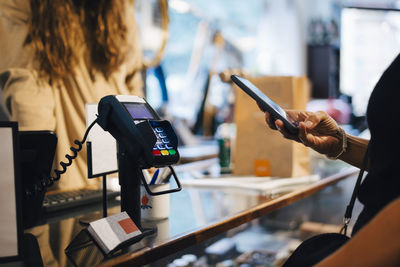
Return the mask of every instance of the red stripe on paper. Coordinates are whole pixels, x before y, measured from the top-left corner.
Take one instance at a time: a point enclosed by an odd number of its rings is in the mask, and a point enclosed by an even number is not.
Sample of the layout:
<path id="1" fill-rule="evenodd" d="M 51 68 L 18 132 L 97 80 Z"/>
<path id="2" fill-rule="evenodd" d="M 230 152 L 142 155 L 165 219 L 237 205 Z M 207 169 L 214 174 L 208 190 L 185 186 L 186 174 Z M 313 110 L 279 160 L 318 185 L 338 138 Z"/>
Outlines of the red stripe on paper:
<path id="1" fill-rule="evenodd" d="M 127 218 L 117 222 L 119 223 L 119 224 L 125 232 L 127 234 L 129 234 L 138 230 L 138 228 L 130 218 Z"/>

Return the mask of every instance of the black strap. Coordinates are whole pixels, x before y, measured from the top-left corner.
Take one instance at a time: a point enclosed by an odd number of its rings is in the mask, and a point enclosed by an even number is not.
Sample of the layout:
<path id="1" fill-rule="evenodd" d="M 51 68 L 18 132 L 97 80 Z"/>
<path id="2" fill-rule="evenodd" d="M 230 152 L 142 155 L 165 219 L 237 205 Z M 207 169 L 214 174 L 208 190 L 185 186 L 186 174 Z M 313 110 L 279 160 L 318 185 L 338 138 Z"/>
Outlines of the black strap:
<path id="1" fill-rule="evenodd" d="M 358 177 L 354 188 L 352 194 L 349 204 L 347 205 L 344 217 L 344 224 L 340 232 L 346 235 L 347 231 L 347 226 L 349 225 L 352 215 L 352 213 L 357 195 L 359 190 L 364 173 L 365 170 L 367 166 L 368 161 L 369 145 L 368 143 L 368 145 L 363 159 L 362 166 L 358 175 Z"/>

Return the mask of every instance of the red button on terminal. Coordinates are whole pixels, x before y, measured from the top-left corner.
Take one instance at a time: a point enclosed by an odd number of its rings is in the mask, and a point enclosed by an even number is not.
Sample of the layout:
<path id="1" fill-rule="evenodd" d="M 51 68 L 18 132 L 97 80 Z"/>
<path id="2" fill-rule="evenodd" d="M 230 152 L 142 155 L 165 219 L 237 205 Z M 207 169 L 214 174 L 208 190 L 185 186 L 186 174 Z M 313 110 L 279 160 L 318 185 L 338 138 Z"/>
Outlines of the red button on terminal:
<path id="1" fill-rule="evenodd" d="M 158 156 L 162 155 L 160 154 L 162 153 L 158 150 L 153 150 L 152 153 L 153 151 L 153 155 Z"/>

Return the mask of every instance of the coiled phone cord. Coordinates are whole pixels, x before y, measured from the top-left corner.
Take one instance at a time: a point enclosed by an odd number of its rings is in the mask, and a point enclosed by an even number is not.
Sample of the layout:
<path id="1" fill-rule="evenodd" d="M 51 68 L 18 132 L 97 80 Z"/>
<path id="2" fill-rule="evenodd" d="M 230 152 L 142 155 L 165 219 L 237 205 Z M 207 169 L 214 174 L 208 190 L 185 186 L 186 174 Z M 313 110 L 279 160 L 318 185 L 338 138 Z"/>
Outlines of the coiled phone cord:
<path id="1" fill-rule="evenodd" d="M 89 126 L 86 130 L 85 134 L 81 141 L 77 140 L 73 140 L 75 145 L 76 143 L 77 147 L 71 146 L 70 149 L 72 151 L 72 155 L 68 154 L 64 155 L 68 162 L 60 161 L 60 163 L 59 163 L 62 169 L 61 170 L 57 169 L 54 170 L 54 178 L 53 176 L 49 176 L 43 175 L 42 180 L 38 183 L 33 185 L 33 191 L 28 188 L 25 189 L 25 193 L 27 197 L 29 197 L 38 192 L 42 192 L 45 188 L 50 186 L 54 184 L 54 182 L 59 180 L 62 174 L 64 174 L 69 166 L 72 164 L 73 160 L 77 157 L 78 153 L 82 148 L 87 138 L 89 132 L 93 126 L 97 123 L 97 119 L 96 118 Z"/>

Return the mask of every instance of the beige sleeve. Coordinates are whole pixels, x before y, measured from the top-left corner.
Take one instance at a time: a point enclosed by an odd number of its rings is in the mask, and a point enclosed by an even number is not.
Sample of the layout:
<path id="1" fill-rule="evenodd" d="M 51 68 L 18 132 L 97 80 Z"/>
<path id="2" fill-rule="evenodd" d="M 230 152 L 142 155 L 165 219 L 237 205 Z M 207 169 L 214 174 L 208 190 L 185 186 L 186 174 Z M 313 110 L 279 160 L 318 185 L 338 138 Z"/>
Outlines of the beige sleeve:
<path id="1" fill-rule="evenodd" d="M 9 69 L 1 74 L 2 76 L 7 78 L 4 82 L 4 104 L 9 110 L 11 120 L 18 121 L 19 129 L 22 130 L 49 130 L 54 131 L 56 126 L 55 113 L 54 109 L 55 105 L 53 93 L 53 89 L 46 83 L 39 83 L 34 72 L 26 69 Z"/>
<path id="2" fill-rule="evenodd" d="M 0 64 L 0 73 L 10 68 L 25 68 L 31 64 L 33 57 L 32 46 L 26 46 L 25 43 L 26 37 L 28 33 L 28 25 L 30 10 L 29 0 L 0 0 L 0 53 L 1 57 Z"/>
<path id="3" fill-rule="evenodd" d="M 397 198 L 380 211 L 375 217 L 358 232 L 344 245 L 325 259 L 316 265 L 316 267 L 326 267 L 345 266 L 360 267 L 375 266 L 396 267 L 400 266 L 400 198 Z"/>

